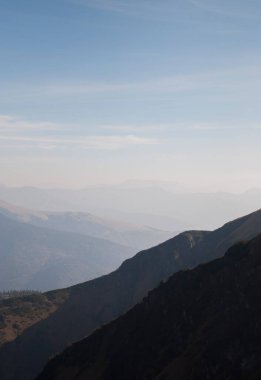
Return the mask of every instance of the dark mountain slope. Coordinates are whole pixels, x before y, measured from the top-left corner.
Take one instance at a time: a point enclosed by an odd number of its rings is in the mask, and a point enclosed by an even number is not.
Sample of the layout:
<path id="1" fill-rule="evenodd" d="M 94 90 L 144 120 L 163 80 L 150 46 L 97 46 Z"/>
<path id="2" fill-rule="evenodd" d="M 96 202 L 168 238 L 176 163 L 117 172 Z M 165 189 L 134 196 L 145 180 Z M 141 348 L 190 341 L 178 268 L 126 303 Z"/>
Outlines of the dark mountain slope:
<path id="1" fill-rule="evenodd" d="M 125 259 L 134 253 L 132 249 L 101 239 L 65 232 L 55 231 L 12 220 L 7 217 L 0 214 L 0 290 L 7 289 L 11 289 L 32 288 L 42 290 L 47 290 L 72 285 L 81 281 L 91 279 L 107 273 L 116 268 Z"/>
<path id="2" fill-rule="evenodd" d="M 67 289 L 68 293 L 66 301 L 48 318 L 39 322 L 28 329 L 12 343 L 7 344 L 0 349 L 0 380 L 8 379 L 17 380 L 33 379 L 45 364 L 50 356 L 62 350 L 69 344 L 80 339 L 89 334 L 98 327 L 108 322 L 122 314 L 143 298 L 148 291 L 158 285 L 161 280 L 170 276 L 176 268 L 184 265 L 178 257 L 186 257 L 186 253 L 206 234 L 202 232 L 183 233 L 175 238 L 152 249 L 139 253 L 133 260 L 129 259 L 116 271 L 108 275 Z"/>
<path id="3" fill-rule="evenodd" d="M 247 239 L 249 240 L 261 233 L 261 208 L 260 210 L 230 222 L 226 224 L 220 228 L 214 231 L 202 240 L 201 244 L 194 247 L 193 251 L 191 253 L 190 262 L 191 268 L 201 263 L 207 262 L 212 260 L 221 256 L 225 253 L 228 248 L 241 239 Z"/>
<path id="4" fill-rule="evenodd" d="M 70 288 L 67 300 L 47 319 L 38 323 L 23 333 L 19 340 L 7 345 L 0 350 L 0 380 L 23 380 L 32 379 L 46 362 L 49 356 L 64 349 L 69 344 L 80 339 L 89 334 L 98 327 L 121 315 L 142 299 L 148 291 L 156 287 L 160 282 L 176 272 L 224 254 L 231 244 L 241 239 L 246 239 L 261 232 L 261 210 L 248 216 L 235 221 L 214 232 L 200 232 L 194 231 L 184 233 L 154 248 L 139 253 L 135 257 L 124 262 L 118 270 L 104 277 Z M 15 359 L 16 366 L 12 365 Z"/>
<path id="5" fill-rule="evenodd" d="M 164 284 L 150 293 L 148 297 L 125 315 L 98 330 L 88 338 L 71 346 L 62 354 L 50 362 L 38 380 L 144 380 L 148 379 L 167 380 L 175 379 L 182 380 L 206 380 L 210 379 L 227 380 L 249 380 L 260 379 L 261 374 L 261 235 L 249 243 L 239 243 L 230 249 L 224 257 L 189 271 L 180 272 L 174 275 Z"/>

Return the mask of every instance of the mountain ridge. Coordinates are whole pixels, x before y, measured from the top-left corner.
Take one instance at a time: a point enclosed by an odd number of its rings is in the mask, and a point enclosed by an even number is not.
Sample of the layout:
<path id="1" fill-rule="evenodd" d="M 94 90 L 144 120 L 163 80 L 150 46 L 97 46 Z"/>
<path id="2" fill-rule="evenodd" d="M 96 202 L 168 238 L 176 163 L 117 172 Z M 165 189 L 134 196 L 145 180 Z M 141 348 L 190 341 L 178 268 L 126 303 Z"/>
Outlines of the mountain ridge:
<path id="1" fill-rule="evenodd" d="M 40 227 L 48 228 L 54 230 L 75 233 L 94 237 L 111 241 L 115 243 L 131 247 L 137 251 L 156 245 L 165 240 L 174 236 L 178 232 L 173 232 L 156 229 L 145 225 L 138 225 L 99 217 L 90 213 L 84 212 L 52 212 L 27 209 L 4 201 L 0 201 L 0 213 L 14 220 L 31 224 Z"/>
<path id="2" fill-rule="evenodd" d="M 31 380 L 44 365 L 50 356 L 63 350 L 67 345 L 88 335 L 102 325 L 109 322 L 124 313 L 144 298 L 149 291 L 158 286 L 161 281 L 165 281 L 175 272 L 193 267 L 205 261 L 211 261 L 216 258 L 222 256 L 231 245 L 241 239 L 247 239 L 253 235 L 258 235 L 261 231 L 261 209 L 256 212 L 226 224 L 221 228 L 213 232 L 193 231 L 183 233 L 156 247 L 141 252 L 123 263 L 117 270 L 106 276 L 69 288 L 69 295 L 64 303 L 48 318 L 27 329 L 17 340 L 5 346 L 0 349 L 0 375 L 2 380 Z M 16 360 L 16 366 L 12 365 L 14 356 Z"/>
<path id="3" fill-rule="evenodd" d="M 249 242 L 241 242 L 230 248 L 224 256 L 209 263 L 203 264 L 192 270 L 182 271 L 171 276 L 169 280 L 150 292 L 146 298 L 127 313 L 96 331 L 86 339 L 74 344 L 48 363 L 44 370 L 37 380 L 81 380 L 85 379 L 100 380 L 132 380 L 145 379 L 170 380 L 174 378 L 181 380 L 205 380 L 210 379 L 227 380 L 258 379 L 261 373 L 261 327 L 259 322 L 261 317 L 260 299 L 261 271 L 261 234 L 258 237 Z"/>
<path id="4" fill-rule="evenodd" d="M 0 252 L 1 263 L 0 274 L 0 287 L 2 290 L 15 289 L 22 289 L 29 288 L 39 290 L 51 290 L 52 288 L 63 287 L 74 284 L 82 280 L 95 277 L 107 273 L 116 268 L 125 259 L 135 253 L 134 249 L 108 241 L 90 236 L 53 230 L 13 220 L 5 216 L 0 213 L 0 239 L 1 243 Z"/>
<path id="5" fill-rule="evenodd" d="M 0 187 L 0 199 L 26 207 L 54 211 L 85 211 L 94 213 L 102 215 L 106 213 L 111 219 L 118 212 L 122 212 L 128 222 L 128 213 L 147 215 L 159 215 L 175 219 L 165 221 L 169 226 L 166 230 L 175 231 L 185 230 L 183 225 L 187 226 L 185 229 L 214 229 L 223 224 L 228 220 L 232 220 L 242 215 L 250 213 L 260 207 L 261 197 L 261 191 L 260 189 L 253 193 L 246 192 L 233 194 L 220 192 L 214 193 L 176 193 L 157 186 L 147 187 L 130 187 L 112 186 L 109 185 L 105 186 L 96 186 L 78 190 L 27 188 L 6 188 Z M 158 223 L 154 219 L 152 227 L 159 227 Z M 107 210 L 109 206 L 111 211 Z"/>

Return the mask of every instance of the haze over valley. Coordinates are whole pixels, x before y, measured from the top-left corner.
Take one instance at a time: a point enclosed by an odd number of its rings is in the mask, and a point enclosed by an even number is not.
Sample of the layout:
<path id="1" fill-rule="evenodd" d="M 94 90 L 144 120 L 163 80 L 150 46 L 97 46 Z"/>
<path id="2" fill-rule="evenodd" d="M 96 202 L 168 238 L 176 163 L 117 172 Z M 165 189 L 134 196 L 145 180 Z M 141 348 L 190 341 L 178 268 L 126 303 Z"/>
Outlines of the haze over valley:
<path id="1" fill-rule="evenodd" d="M 2 0 L 0 6 L 0 380 L 261 380 L 261 126 L 261 0 Z"/>
<path id="2" fill-rule="evenodd" d="M 234 193 L 218 192 L 204 193 L 183 187 L 173 182 L 166 183 L 158 181 L 132 181 L 113 185 L 90 186 L 83 189 L 48 189 L 33 187 L 12 188 L 4 186 L 0 186 L 0 199 L 25 208 L 51 212 L 64 212 L 91 213 L 102 218 L 138 225 L 139 224 L 173 233 L 187 229 L 214 229 L 228 220 L 233 219 L 254 211 L 259 208 L 261 201 L 261 188 L 251 189 L 244 192 Z"/>
<path id="3" fill-rule="evenodd" d="M 20 300 L 17 309 L 15 300 L 0 302 L 0 309 L 3 313 L 3 320 L 1 333 L 2 339 L 2 346 L 0 350 L 0 375 L 3 380 L 8 379 L 26 380 L 33 379 L 45 364 L 50 356 L 65 349 L 67 345 L 88 335 L 102 325 L 118 317 L 143 299 L 148 292 L 170 277 L 173 273 L 197 266 L 223 256 L 227 249 L 239 241 L 255 238 L 260 233 L 261 225 L 261 210 L 233 221 L 212 232 L 204 231 L 193 231 L 183 233 L 156 247 L 140 252 L 132 258 L 127 260 L 115 271 L 108 275 L 72 287 L 43 294 L 41 298 L 33 295 Z M 10 319 L 16 321 L 16 328 L 8 323 Z M 17 361 L 14 367 L 14 357 Z M 50 378 L 55 378 L 54 373 Z M 83 351 L 80 355 L 85 355 Z"/>

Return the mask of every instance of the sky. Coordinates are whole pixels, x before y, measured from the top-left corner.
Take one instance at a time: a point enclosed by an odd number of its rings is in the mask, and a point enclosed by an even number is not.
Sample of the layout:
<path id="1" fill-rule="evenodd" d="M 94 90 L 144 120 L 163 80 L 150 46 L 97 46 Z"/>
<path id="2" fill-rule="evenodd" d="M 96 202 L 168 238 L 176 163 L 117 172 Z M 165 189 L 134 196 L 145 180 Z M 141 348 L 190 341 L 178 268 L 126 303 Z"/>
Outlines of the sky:
<path id="1" fill-rule="evenodd" d="M 152 179 L 173 181 L 211 191 L 244 191 L 249 188 L 261 186 L 261 109 L 260 105 L 261 91 L 261 0 L 16 0 L 0 0 L 0 183 L 13 186 L 66 187 L 83 187 L 90 184 L 119 182 L 129 179 Z"/>

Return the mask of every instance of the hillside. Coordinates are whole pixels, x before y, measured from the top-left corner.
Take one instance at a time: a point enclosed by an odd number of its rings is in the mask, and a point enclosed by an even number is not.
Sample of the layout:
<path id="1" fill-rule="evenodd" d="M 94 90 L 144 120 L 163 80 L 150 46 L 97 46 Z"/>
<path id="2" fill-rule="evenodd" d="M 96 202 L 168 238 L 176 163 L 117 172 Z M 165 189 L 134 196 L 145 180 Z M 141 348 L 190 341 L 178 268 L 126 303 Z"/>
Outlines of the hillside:
<path id="1" fill-rule="evenodd" d="M 101 218 L 86 212 L 53 212 L 32 210 L 16 206 L 12 204 L 0 201 L 0 213 L 17 221 L 23 222 L 50 229 L 75 233 L 108 240 L 118 244 L 133 248 L 133 252 L 148 248 L 160 243 L 176 235 L 178 232 L 171 232 L 152 228 L 148 226 L 128 223 L 123 222 L 106 218 Z"/>
<path id="2" fill-rule="evenodd" d="M 207 264 L 200 266 L 193 270 L 180 272 L 174 275 L 165 283 L 150 293 L 148 297 L 125 315 L 98 330 L 88 338 L 71 346 L 49 363 L 37 380 L 82 380 L 86 379 L 99 380 L 137 380 L 144 379 L 215 380 L 258 380 L 261 375 L 261 309 L 260 305 L 261 291 L 261 234 L 259 237 L 248 243 L 239 243 L 231 248 L 224 257 Z"/>
<path id="3" fill-rule="evenodd" d="M 154 248 L 141 252 L 121 265 L 119 269 L 109 275 L 69 288 L 69 295 L 64 303 L 48 318 L 39 322 L 27 330 L 15 341 L 3 347 L 0 351 L 0 376 L 2 380 L 26 380 L 33 379 L 46 362 L 49 357 L 55 353 L 63 350 L 67 345 L 88 335 L 102 325 L 118 317 L 137 303 L 162 281 L 177 271 L 195 266 L 203 262 L 212 260 L 223 255 L 232 244 L 242 239 L 247 239 L 257 235 L 261 230 L 261 210 L 229 223 L 214 232 L 207 232 L 193 231 L 184 233 Z M 16 365 L 12 365 L 15 359 Z"/>
<path id="4" fill-rule="evenodd" d="M 68 286 L 83 281 L 97 277 L 110 272 L 119 266 L 123 260 L 135 253 L 134 249 L 101 239 L 66 232 L 62 232 L 34 226 L 27 223 L 18 222 L 0 214 L 0 260 L 1 264 L 0 271 L 0 290 L 17 289 L 25 289 L 48 290 Z"/>
<path id="5" fill-rule="evenodd" d="M 14 297 L 0 300 L 0 346 L 17 338 L 25 330 L 39 321 L 45 319 L 58 309 L 61 304 L 65 301 L 69 294 L 69 293 L 66 289 L 63 291 L 56 291 L 43 294 L 39 293 L 14 298 Z"/>

